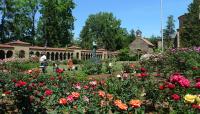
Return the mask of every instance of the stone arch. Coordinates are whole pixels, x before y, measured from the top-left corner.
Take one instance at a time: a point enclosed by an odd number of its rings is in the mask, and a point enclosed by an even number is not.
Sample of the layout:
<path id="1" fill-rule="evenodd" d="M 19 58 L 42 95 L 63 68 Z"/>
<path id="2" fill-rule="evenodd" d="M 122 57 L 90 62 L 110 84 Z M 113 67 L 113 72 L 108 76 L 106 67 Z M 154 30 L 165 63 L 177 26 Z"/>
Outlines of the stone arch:
<path id="1" fill-rule="evenodd" d="M 68 59 L 70 59 L 70 53 L 68 51 Z"/>
<path id="2" fill-rule="evenodd" d="M 89 58 L 88 59 L 89 55 L 90 54 L 86 54 L 86 60 L 90 59 Z"/>
<path id="3" fill-rule="evenodd" d="M 32 51 L 30 51 L 29 54 L 30 58 L 33 54 L 34 56 L 34 52 Z"/>
<path id="4" fill-rule="evenodd" d="M 71 53 L 71 59 L 73 59 L 73 53 Z"/>
<path id="5" fill-rule="evenodd" d="M 0 50 L 0 59 L 5 59 L 5 51 L 4 50 Z"/>
<path id="6" fill-rule="evenodd" d="M 77 51 L 76 56 L 76 58 L 79 59 L 79 53 Z"/>
<path id="7" fill-rule="evenodd" d="M 24 50 L 20 50 L 19 53 L 19 58 L 25 58 L 25 51 Z"/>
<path id="8" fill-rule="evenodd" d="M 60 60 L 63 60 L 63 53 L 60 53 L 59 57 L 60 55 Z"/>
<path id="9" fill-rule="evenodd" d="M 8 52 L 7 50 L 6 57 L 7 58 L 11 58 L 13 55 L 13 51 L 9 50 Z"/>
<path id="10" fill-rule="evenodd" d="M 50 58 L 50 53 L 48 51 L 46 54 L 48 61 Z"/>
<path id="11" fill-rule="evenodd" d="M 55 60 L 58 60 L 59 54 L 57 51 L 55 55 Z"/>
<path id="12" fill-rule="evenodd" d="M 41 55 L 39 54 L 41 53 L 37 52 L 34 54 L 38 57 Z"/>
<path id="13" fill-rule="evenodd" d="M 64 53 L 64 60 L 66 60 L 66 55 L 68 54 Z"/>
<path id="14" fill-rule="evenodd" d="M 54 57 L 54 52 L 52 52 L 51 55 L 51 59 L 53 62 L 55 58 Z"/>

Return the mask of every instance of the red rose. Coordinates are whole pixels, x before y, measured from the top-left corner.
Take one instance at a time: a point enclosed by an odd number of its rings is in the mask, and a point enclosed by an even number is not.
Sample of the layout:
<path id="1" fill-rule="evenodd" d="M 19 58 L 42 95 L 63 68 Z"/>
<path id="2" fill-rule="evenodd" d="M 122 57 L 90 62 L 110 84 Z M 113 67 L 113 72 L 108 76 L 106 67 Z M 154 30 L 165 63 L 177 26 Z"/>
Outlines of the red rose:
<path id="1" fill-rule="evenodd" d="M 193 103 L 192 108 L 199 109 L 200 111 L 200 106 L 196 104 L 194 104 Z"/>
<path id="2" fill-rule="evenodd" d="M 27 83 L 23 81 L 19 80 L 21 81 L 19 81 L 14 85 L 17 87 L 21 87 L 26 85 Z"/>
<path id="3" fill-rule="evenodd" d="M 160 90 L 164 90 L 166 88 L 162 85 L 160 86 L 159 87 Z"/>
<path id="4" fill-rule="evenodd" d="M 7 91 L 3 93 L 6 94 L 8 95 L 11 94 L 11 91 Z"/>
<path id="5" fill-rule="evenodd" d="M 64 105 L 68 104 L 67 103 L 67 99 L 65 98 L 60 98 L 59 100 L 59 104 Z"/>
<path id="6" fill-rule="evenodd" d="M 44 100 L 44 96 L 41 96 L 40 99 L 42 102 Z"/>
<path id="7" fill-rule="evenodd" d="M 54 77 L 50 77 L 51 82 L 52 81 L 56 79 Z"/>
<path id="8" fill-rule="evenodd" d="M 48 96 L 53 94 L 53 91 L 48 89 L 45 91 L 45 96 Z"/>
<path id="9" fill-rule="evenodd" d="M 141 73 L 141 77 L 144 77 L 148 76 L 146 73 Z"/>
<path id="10" fill-rule="evenodd" d="M 58 80 L 62 80 L 62 76 L 58 76 Z"/>
<path id="11" fill-rule="evenodd" d="M 192 70 L 198 70 L 198 67 L 192 67 Z"/>
<path id="12" fill-rule="evenodd" d="M 175 87 L 175 85 L 170 83 L 166 86 L 170 89 L 174 89 Z"/>
<path id="13" fill-rule="evenodd" d="M 195 85 L 196 88 L 200 89 L 200 82 L 197 82 Z"/>
<path id="14" fill-rule="evenodd" d="M 43 82 L 39 82 L 39 84 L 38 84 L 40 87 L 45 85 L 45 83 Z"/>
<path id="15" fill-rule="evenodd" d="M 174 94 L 172 95 L 171 96 L 174 101 L 176 101 L 180 100 L 180 96 L 176 94 Z"/>
<path id="16" fill-rule="evenodd" d="M 90 87 L 86 85 L 82 88 L 87 89 Z"/>
<path id="17" fill-rule="evenodd" d="M 31 102 L 33 102 L 35 98 L 32 94 L 31 96 L 29 96 L 30 103 Z"/>
<path id="18" fill-rule="evenodd" d="M 142 67 L 141 69 L 140 67 L 141 72 L 146 72 L 146 69 Z"/>

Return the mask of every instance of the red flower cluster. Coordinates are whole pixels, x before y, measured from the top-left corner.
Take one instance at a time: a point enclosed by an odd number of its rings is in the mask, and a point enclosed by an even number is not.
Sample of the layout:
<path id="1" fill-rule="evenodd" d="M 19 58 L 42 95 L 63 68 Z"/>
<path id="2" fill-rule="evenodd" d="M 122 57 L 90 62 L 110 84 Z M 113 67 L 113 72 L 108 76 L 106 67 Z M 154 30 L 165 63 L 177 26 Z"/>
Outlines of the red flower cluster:
<path id="1" fill-rule="evenodd" d="M 200 105 L 193 104 L 192 107 L 192 108 L 199 109 L 200 111 Z"/>
<path id="2" fill-rule="evenodd" d="M 67 103 L 67 99 L 65 98 L 60 98 L 59 100 L 59 104 L 64 105 L 68 104 Z"/>
<path id="3" fill-rule="evenodd" d="M 174 94 L 172 95 L 171 96 L 174 101 L 176 101 L 180 100 L 180 96 L 176 94 Z"/>
<path id="4" fill-rule="evenodd" d="M 56 69 L 56 72 L 59 73 L 59 74 L 64 72 L 64 69 L 58 69 L 60 68 Z"/>
<path id="5" fill-rule="evenodd" d="M 14 85 L 17 87 L 21 87 L 26 85 L 27 83 L 23 81 L 19 80 L 21 81 L 19 81 Z"/>
<path id="6" fill-rule="evenodd" d="M 173 74 L 172 74 L 170 78 L 170 82 L 176 82 L 182 87 L 187 87 L 185 88 L 190 87 L 190 81 L 179 73 L 175 73 Z"/>
<path id="7" fill-rule="evenodd" d="M 197 82 L 195 85 L 196 88 L 200 89 L 200 82 Z"/>
<path id="8" fill-rule="evenodd" d="M 80 96 L 81 95 L 77 92 L 73 92 L 69 95 L 68 95 L 66 99 L 68 103 L 72 103 L 75 99 L 76 101 Z"/>
<path id="9" fill-rule="evenodd" d="M 100 90 L 99 89 L 98 94 L 99 96 L 103 98 L 104 98 L 106 94 L 105 93 L 104 91 Z"/>
<path id="10" fill-rule="evenodd" d="M 3 93 L 7 95 L 11 94 L 11 91 L 6 91 Z"/>
<path id="11" fill-rule="evenodd" d="M 46 92 L 45 93 L 44 92 L 45 96 L 49 96 L 53 94 L 53 91 L 48 89 L 44 91 Z"/>
<path id="12" fill-rule="evenodd" d="M 198 70 L 198 67 L 193 66 L 192 69 L 193 70 Z"/>

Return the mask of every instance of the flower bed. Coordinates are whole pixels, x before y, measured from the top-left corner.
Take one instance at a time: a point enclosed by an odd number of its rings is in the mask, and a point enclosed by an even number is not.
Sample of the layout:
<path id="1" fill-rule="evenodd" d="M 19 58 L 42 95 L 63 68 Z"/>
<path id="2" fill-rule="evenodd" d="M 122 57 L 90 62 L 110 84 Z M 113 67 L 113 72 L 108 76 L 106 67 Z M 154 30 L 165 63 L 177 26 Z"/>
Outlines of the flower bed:
<path id="1" fill-rule="evenodd" d="M 188 66 L 185 70 L 178 69 L 180 70 L 163 71 L 160 67 L 148 66 L 149 63 L 143 63 L 139 66 L 132 64 L 127 64 L 123 67 L 125 71 L 118 75 L 109 77 L 106 79 L 100 80 L 88 79 L 80 80 L 75 77 L 72 77 L 68 74 L 64 74 L 63 71 L 56 71 L 59 72 L 55 75 L 40 74 L 37 70 L 33 71 L 29 71 L 24 74 L 16 73 L 17 74 L 7 73 L 0 73 L 1 77 L 0 82 L 2 98 L 8 100 L 12 101 L 17 108 L 19 113 L 71 113 L 69 114 L 85 113 L 94 114 L 99 113 L 103 114 L 140 113 L 181 113 L 197 114 L 200 110 L 200 98 L 199 91 L 200 87 L 199 71 L 198 63 L 196 64 L 195 69 L 191 68 L 195 65 Z M 187 75 L 190 69 L 189 66 L 194 73 Z M 157 64 L 152 61 L 152 64 Z M 182 51 L 177 53 L 183 53 Z"/>

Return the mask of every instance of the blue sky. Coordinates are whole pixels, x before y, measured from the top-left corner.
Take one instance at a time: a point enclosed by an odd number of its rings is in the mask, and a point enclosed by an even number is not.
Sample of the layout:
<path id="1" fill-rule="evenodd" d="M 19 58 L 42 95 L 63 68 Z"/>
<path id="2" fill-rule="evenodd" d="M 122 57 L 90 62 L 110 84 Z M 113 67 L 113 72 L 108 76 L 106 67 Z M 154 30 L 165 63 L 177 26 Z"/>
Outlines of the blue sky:
<path id="1" fill-rule="evenodd" d="M 148 37 L 152 35 L 160 35 L 160 0 L 74 0 L 76 4 L 76 8 L 73 11 L 73 15 L 74 15 L 76 19 L 75 24 L 75 31 L 74 29 L 75 38 L 79 37 L 79 34 L 85 24 L 86 19 L 87 19 L 90 14 L 95 14 L 99 12 L 112 12 L 116 18 L 122 20 L 121 27 L 125 28 L 129 31 L 132 29 L 138 29 L 138 28 L 143 32 L 143 36 Z M 166 25 L 167 18 L 170 14 L 174 16 L 176 28 L 178 28 L 178 20 L 177 18 L 181 15 L 187 12 L 188 5 L 193 1 L 191 0 L 163 0 L 163 27 L 167 26 Z"/>

